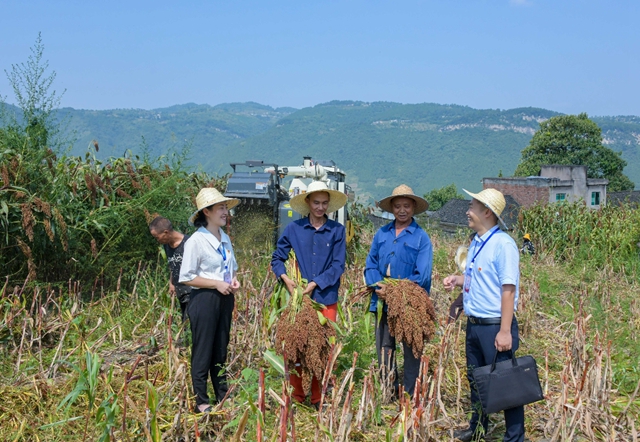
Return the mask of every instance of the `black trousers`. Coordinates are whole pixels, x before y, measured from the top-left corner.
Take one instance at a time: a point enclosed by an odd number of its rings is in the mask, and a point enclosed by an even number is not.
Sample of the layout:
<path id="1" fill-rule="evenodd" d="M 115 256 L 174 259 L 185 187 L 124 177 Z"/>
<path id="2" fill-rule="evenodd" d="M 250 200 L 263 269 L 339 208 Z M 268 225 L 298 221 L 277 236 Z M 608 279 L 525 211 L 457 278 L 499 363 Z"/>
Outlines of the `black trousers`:
<path id="1" fill-rule="evenodd" d="M 478 393 L 474 383 L 472 372 L 473 368 L 491 364 L 496 353 L 495 339 L 500 329 L 500 325 L 480 325 L 467 322 L 466 333 L 466 344 L 467 376 L 469 381 L 471 393 L 472 413 L 470 428 L 475 431 L 480 425 L 486 432 L 488 425 L 488 415 L 483 415 Z M 503 442 L 523 442 L 525 431 L 524 406 L 504 410 L 506 431 Z M 518 323 L 514 316 L 511 327 L 512 343 L 512 351 L 515 352 L 519 346 Z M 498 352 L 497 363 L 511 358 L 510 352 Z"/>
<path id="2" fill-rule="evenodd" d="M 181 302 L 179 303 L 180 305 L 182 322 L 185 322 L 188 318 L 188 302 Z"/>
<path id="3" fill-rule="evenodd" d="M 234 303 L 234 295 L 222 295 L 217 290 L 199 289 L 192 291 L 190 300 L 188 304 L 188 311 L 192 336 L 191 373 L 194 391 L 196 395 L 196 405 L 209 404 L 209 397 L 207 393 L 207 382 L 210 375 L 212 382 L 217 402 L 221 401 L 225 396 L 228 390 L 224 365 L 226 361 Z"/>
<path id="4" fill-rule="evenodd" d="M 375 331 L 378 360 L 380 368 L 384 364 L 389 368 L 392 366 L 396 366 L 395 361 L 396 339 L 390 335 L 387 319 L 387 313 L 385 310 L 378 325 L 377 316 L 375 317 L 376 325 Z M 415 358 L 411 348 L 407 345 L 403 344 L 404 366 L 404 378 L 403 380 L 404 390 L 412 396 L 415 388 L 415 383 L 419 374 L 420 364 L 420 358 Z M 397 392 L 398 389 L 398 373 L 395 369 L 394 386 Z"/>

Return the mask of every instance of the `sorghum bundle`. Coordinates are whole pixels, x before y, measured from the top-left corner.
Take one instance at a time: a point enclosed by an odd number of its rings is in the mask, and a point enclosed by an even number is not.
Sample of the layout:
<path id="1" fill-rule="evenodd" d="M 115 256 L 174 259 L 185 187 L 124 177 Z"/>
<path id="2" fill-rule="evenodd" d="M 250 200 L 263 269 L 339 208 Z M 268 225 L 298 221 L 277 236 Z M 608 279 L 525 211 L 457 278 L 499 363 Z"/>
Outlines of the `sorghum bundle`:
<path id="1" fill-rule="evenodd" d="M 424 343 L 432 339 L 435 333 L 436 313 L 430 298 L 425 290 L 415 283 L 406 279 L 385 279 L 384 283 L 386 287 L 385 294 L 378 296 L 387 303 L 387 318 L 390 334 L 400 341 L 410 346 L 415 357 L 419 358 L 423 353 Z"/>

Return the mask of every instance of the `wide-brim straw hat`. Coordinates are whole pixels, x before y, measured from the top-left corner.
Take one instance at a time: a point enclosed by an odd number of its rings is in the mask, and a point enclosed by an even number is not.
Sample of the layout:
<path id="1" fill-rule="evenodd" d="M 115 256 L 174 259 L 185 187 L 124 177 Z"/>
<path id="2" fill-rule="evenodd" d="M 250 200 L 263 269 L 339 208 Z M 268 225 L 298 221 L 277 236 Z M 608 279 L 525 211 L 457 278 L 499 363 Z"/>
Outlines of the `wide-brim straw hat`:
<path id="1" fill-rule="evenodd" d="M 506 223 L 502 220 L 501 215 L 506 205 L 506 202 L 503 194 L 498 190 L 491 188 L 487 188 L 476 194 L 470 192 L 465 189 L 462 190 L 473 198 L 479 201 L 494 213 L 502 225 L 506 228 Z"/>
<path id="2" fill-rule="evenodd" d="M 197 210 L 189 217 L 189 224 L 193 226 L 196 218 L 199 212 L 206 208 L 216 204 L 226 202 L 228 210 L 241 203 L 238 199 L 225 197 L 216 188 L 202 188 L 199 192 L 196 198 L 196 202 Z"/>
<path id="3" fill-rule="evenodd" d="M 347 195 L 341 191 L 329 189 L 326 183 L 322 181 L 313 181 L 307 188 L 306 192 L 298 194 L 292 198 L 289 203 L 292 209 L 303 216 L 307 216 L 310 212 L 310 208 L 306 201 L 307 197 L 316 192 L 324 192 L 329 194 L 330 199 L 326 213 L 329 214 L 338 210 L 346 204 L 347 200 Z"/>
<path id="4" fill-rule="evenodd" d="M 459 270 L 463 273 L 465 272 L 466 268 L 466 263 L 468 252 L 468 247 L 462 245 L 457 248 L 454 260 Z"/>
<path id="5" fill-rule="evenodd" d="M 428 209 L 429 205 L 427 201 L 423 198 L 414 194 L 413 190 L 409 186 L 402 184 L 397 187 L 393 190 L 392 195 L 381 200 L 378 204 L 380 208 L 389 213 L 393 213 L 392 205 L 391 203 L 394 198 L 400 197 L 404 197 L 412 199 L 415 203 L 415 207 L 414 214 L 419 214 L 424 212 Z"/>

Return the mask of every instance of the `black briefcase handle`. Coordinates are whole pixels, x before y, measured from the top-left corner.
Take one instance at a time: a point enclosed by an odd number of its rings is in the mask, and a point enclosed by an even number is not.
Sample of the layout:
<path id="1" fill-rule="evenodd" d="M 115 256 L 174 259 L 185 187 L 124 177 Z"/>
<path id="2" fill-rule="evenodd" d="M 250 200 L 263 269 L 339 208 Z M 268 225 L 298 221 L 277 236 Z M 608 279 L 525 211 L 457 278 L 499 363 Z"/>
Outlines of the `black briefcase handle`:
<path id="1" fill-rule="evenodd" d="M 500 352 L 496 348 L 496 352 L 492 363 L 490 372 L 491 372 L 495 371 L 496 365 L 497 357 Z M 511 349 L 504 352 L 506 352 L 512 353 L 511 354 L 512 364 L 514 367 L 518 366 L 517 360 L 515 356 L 515 354 Z"/>

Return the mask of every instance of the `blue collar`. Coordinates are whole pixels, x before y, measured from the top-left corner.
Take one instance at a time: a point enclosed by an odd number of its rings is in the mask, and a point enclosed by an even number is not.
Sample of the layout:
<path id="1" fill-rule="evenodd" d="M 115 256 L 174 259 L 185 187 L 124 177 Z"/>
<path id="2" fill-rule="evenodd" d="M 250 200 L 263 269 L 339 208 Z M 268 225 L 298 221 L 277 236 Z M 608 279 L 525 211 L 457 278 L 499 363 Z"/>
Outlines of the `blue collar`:
<path id="1" fill-rule="evenodd" d="M 412 233 L 419 227 L 414 218 L 412 218 L 412 220 L 411 224 L 404 229 L 403 232 L 406 231 L 409 233 Z M 385 226 L 387 231 L 390 231 L 395 229 L 395 219 Z"/>
<path id="2" fill-rule="evenodd" d="M 328 224 L 330 220 L 328 218 L 326 214 L 324 215 L 325 221 L 325 222 L 320 228 L 316 229 L 313 226 L 310 222 L 310 220 L 309 215 L 308 215 L 302 219 L 304 220 L 303 228 L 310 228 L 319 231 L 328 228 Z"/>

